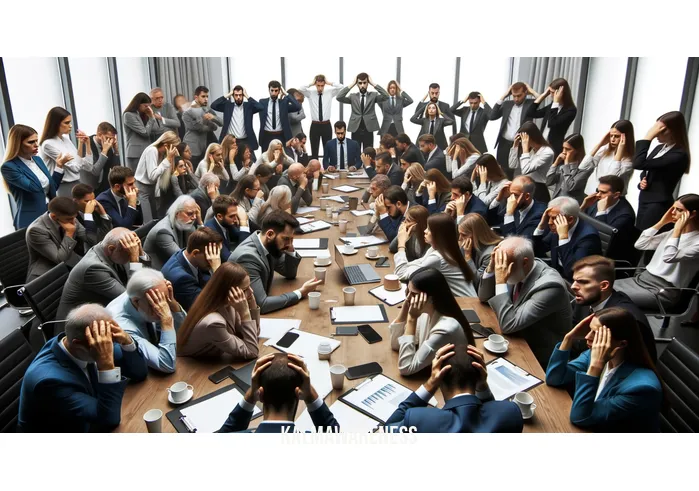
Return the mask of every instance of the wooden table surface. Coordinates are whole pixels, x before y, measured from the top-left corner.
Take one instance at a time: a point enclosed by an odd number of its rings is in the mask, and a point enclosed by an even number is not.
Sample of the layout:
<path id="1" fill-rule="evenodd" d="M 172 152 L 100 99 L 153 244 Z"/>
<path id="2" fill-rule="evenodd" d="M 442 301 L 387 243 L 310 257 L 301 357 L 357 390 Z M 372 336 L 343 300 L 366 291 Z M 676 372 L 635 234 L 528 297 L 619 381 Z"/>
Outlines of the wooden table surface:
<path id="1" fill-rule="evenodd" d="M 195 399 L 233 383 L 227 380 L 217 385 L 208 380 L 208 376 L 227 365 L 239 368 L 249 362 L 235 362 L 229 357 L 212 360 L 202 360 L 178 356 L 176 373 L 166 375 L 151 370 L 146 381 L 127 387 L 122 406 L 122 422 L 117 432 L 146 432 L 143 414 L 150 409 L 157 408 L 163 411 L 163 432 L 176 432 L 164 415 L 176 407 L 167 401 L 167 388 L 177 381 L 185 381 L 193 386 Z M 384 338 L 381 342 L 369 345 L 361 335 L 339 337 L 341 344 L 332 354 L 330 362 L 348 367 L 375 361 L 382 366 L 384 374 L 412 389 L 417 389 L 429 376 L 429 369 L 408 377 L 400 376 L 398 369 L 398 353 L 390 349 L 389 323 L 373 323 L 373 327 Z M 320 288 L 321 300 L 320 310 L 310 310 L 307 299 L 293 306 L 264 316 L 272 318 L 291 318 L 301 320 L 301 330 L 328 337 L 336 330 L 329 317 L 329 307 L 344 305 L 342 288 L 349 285 L 334 261 L 327 269 L 325 284 Z M 557 433 L 581 431 L 570 423 L 569 416 L 572 401 L 565 390 L 549 387 L 544 383 L 531 390 L 537 406 L 534 418 L 525 422 L 524 431 Z M 542 380 L 545 374 L 525 341 L 516 337 L 507 337 L 510 342 L 506 358 Z M 313 276 L 313 258 L 304 258 L 299 265 L 297 279 L 289 281 L 276 274 L 271 294 L 278 294 L 296 289 Z M 499 332 L 496 316 L 487 304 L 481 304 L 477 298 L 458 298 L 459 305 L 476 311 L 483 325 Z M 367 291 L 380 283 L 356 285 L 355 305 L 375 305 L 381 302 Z M 339 242 L 339 228 L 334 226 L 330 229 L 301 236 L 305 238 L 328 237 L 330 247 Z M 341 213 L 340 218 L 348 220 L 348 232 L 357 232 L 356 226 L 368 224 L 369 216 L 355 217 L 348 211 Z M 331 189 L 340 185 L 349 184 L 367 188 L 367 180 L 337 179 L 330 182 L 330 194 L 342 194 Z M 324 399 L 329 406 L 345 391 L 364 380 L 345 380 L 344 389 L 333 391 Z M 390 268 L 375 268 L 381 277 L 394 271 L 393 257 L 388 251 L 388 244 L 379 245 L 380 255 L 389 256 Z M 365 248 L 352 256 L 344 256 L 345 264 L 374 263 L 364 257 Z M 384 304 L 390 322 L 398 315 L 400 306 L 391 307 Z M 260 339 L 260 356 L 277 350 L 263 345 L 265 339 Z M 477 339 L 478 346 L 486 355 L 486 362 L 495 357 L 482 348 L 483 339 Z M 321 192 L 314 192 L 314 205 L 318 205 Z M 318 218 L 325 220 L 325 211 L 313 213 Z M 340 203 L 323 200 L 323 207 L 327 203 L 340 208 Z M 297 417 L 301 414 L 305 405 L 300 401 Z M 436 395 L 441 407 L 443 400 L 440 391 Z M 251 428 L 259 424 L 259 418 L 251 422 Z M 349 195 L 361 197 L 362 191 L 357 191 Z"/>

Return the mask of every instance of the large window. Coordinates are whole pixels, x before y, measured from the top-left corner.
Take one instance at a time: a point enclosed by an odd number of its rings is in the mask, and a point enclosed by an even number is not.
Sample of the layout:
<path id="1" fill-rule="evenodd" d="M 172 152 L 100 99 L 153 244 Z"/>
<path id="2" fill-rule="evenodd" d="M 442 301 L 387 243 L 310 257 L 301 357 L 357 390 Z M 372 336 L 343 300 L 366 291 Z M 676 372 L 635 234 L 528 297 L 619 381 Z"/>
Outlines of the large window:
<path id="1" fill-rule="evenodd" d="M 76 118 L 80 129 L 89 135 L 95 133 L 98 124 L 104 121 L 115 124 L 107 62 L 106 58 L 93 58 L 69 57 L 69 65 L 76 110 Z"/>
<path id="2" fill-rule="evenodd" d="M 370 76 L 374 84 L 376 84 L 387 90 L 389 81 L 396 79 L 397 69 L 397 58 L 388 56 L 384 57 L 363 57 L 351 56 L 343 58 L 343 68 L 345 85 L 349 85 L 353 83 L 355 78 L 359 73 L 364 72 Z M 351 114 L 351 106 L 344 103 L 343 114 L 343 120 L 348 122 Z M 376 112 L 379 124 L 381 124 L 382 118 L 382 114 L 381 109 L 377 107 Z M 355 86 L 350 93 L 359 91 Z M 378 139 L 375 138 L 375 146 L 378 147 Z M 376 90 L 370 87 L 370 91 Z"/>
<path id="3" fill-rule="evenodd" d="M 126 107 L 136 94 L 140 92 L 149 93 L 151 87 L 148 63 L 148 59 L 144 57 L 117 57 L 116 60 L 119 85 L 119 90 L 122 110 Z"/>
<path id="4" fill-rule="evenodd" d="M 14 231 L 13 223 L 9 202 L 8 194 L 1 177 L 0 178 L 0 236 L 3 236 Z M 4 159 L 5 149 L 4 140 L 4 136 L 2 133 L 2 128 L 0 128 L 0 155 Z"/>
<path id="5" fill-rule="evenodd" d="M 680 195 L 685 194 L 690 192 L 699 194 L 698 190 L 699 188 L 699 91 L 696 90 L 694 100 L 688 132 L 690 148 L 690 154 L 692 158 L 690 165 L 690 172 L 683 177 L 680 188 Z"/>

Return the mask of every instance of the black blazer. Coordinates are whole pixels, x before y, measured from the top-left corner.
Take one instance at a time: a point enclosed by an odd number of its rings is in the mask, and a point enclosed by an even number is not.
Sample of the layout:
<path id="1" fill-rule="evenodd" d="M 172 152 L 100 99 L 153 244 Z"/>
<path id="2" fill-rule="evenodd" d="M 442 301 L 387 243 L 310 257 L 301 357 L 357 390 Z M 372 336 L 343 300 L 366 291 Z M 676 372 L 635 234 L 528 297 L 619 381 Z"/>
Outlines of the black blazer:
<path id="1" fill-rule="evenodd" d="M 484 107 L 478 109 L 475 114 L 473 127 L 468 132 L 466 129 L 466 120 L 471 118 L 471 110 L 469 105 L 459 101 L 451 109 L 454 115 L 461 117 L 460 132 L 466 135 L 476 148 L 482 153 L 487 153 L 487 146 L 484 137 L 484 132 L 488 123 L 492 109 L 490 105 L 485 103 Z"/>
<path id="2" fill-rule="evenodd" d="M 253 129 L 253 115 L 265 109 L 264 106 L 252 98 L 248 98 L 248 100 L 243 102 L 244 120 L 244 124 L 249 145 L 250 150 L 253 151 L 257 149 L 259 145 Z M 219 139 L 220 144 L 228 133 L 235 103 L 232 99 L 227 99 L 224 95 L 215 100 L 211 105 L 211 109 L 224 113 L 223 124 Z"/>
<path id="3" fill-rule="evenodd" d="M 659 144 L 648 156 L 648 150 L 652 141 L 639 139 L 636 143 L 636 151 L 633 161 L 633 168 L 642 170 L 641 179 L 646 178 L 648 184 L 645 190 L 641 190 L 639 196 L 639 203 L 653 203 L 674 202 L 673 193 L 682 176 L 689 166 L 689 156 L 685 150 L 675 147 L 671 149 L 664 155 L 658 158 L 654 158 L 663 146 Z"/>
<path id="4" fill-rule="evenodd" d="M 434 152 L 431 157 L 427 160 L 424 166 L 425 172 L 426 172 L 433 168 L 437 169 L 449 179 L 451 179 L 451 173 L 447 171 L 446 164 L 446 158 L 444 152 L 438 147 L 436 147 Z"/>
<path id="5" fill-rule="evenodd" d="M 514 214 L 514 222 L 501 225 L 501 232 L 504 237 L 508 237 L 514 235 L 521 236 L 532 239 L 534 231 L 537 227 L 547 207 L 546 203 L 539 202 L 535 201 L 532 207 L 526 215 L 523 221 L 520 223 L 518 210 Z M 499 212 L 502 223 L 504 216 L 506 210 L 505 206 L 500 206 Z"/>
<path id="6" fill-rule="evenodd" d="M 143 218 L 140 204 L 137 205 L 137 209 L 127 207 L 125 215 L 122 217 L 119 211 L 119 207 L 116 200 L 109 189 L 98 195 L 96 199 L 100 202 L 111 219 L 112 225 L 114 227 L 123 227 L 133 229 L 143 224 Z"/>
<path id="7" fill-rule="evenodd" d="M 496 148 L 499 144 L 499 141 L 503 136 L 506 129 L 510 113 L 514 105 L 514 101 L 508 100 L 500 104 L 496 104 L 492 109 L 488 120 L 496 120 L 502 117 L 500 128 L 498 134 L 498 139 L 496 142 Z M 522 104 L 522 110 L 520 120 L 518 127 L 519 127 L 524 123 L 533 119 L 533 118 L 527 115 L 529 106 L 533 103 L 533 99 L 526 99 Z"/>
<path id="8" fill-rule="evenodd" d="M 424 167 L 425 161 L 425 157 L 419 149 L 414 143 L 410 143 L 404 152 L 397 154 L 397 160 L 403 159 L 410 163 L 417 162 L 421 163 Z"/>
<path id="9" fill-rule="evenodd" d="M 640 231 L 635 226 L 636 217 L 633 208 L 624 196 L 618 203 L 609 213 L 597 216 L 597 203 L 586 209 L 585 213 L 599 221 L 605 223 L 619 231 L 610 250 L 606 253 L 609 258 L 621 260 L 627 260 L 634 263 L 633 259 L 636 255 L 636 250 L 634 245 L 640 234 Z"/>
<path id="10" fill-rule="evenodd" d="M 577 109 L 575 106 L 569 107 L 560 107 L 553 110 L 550 104 L 540 109 L 538 103 L 534 102 L 527 107 L 526 116 L 529 118 L 543 118 L 541 127 L 543 131 L 544 125 L 548 125 L 550 129 L 548 136 L 548 140 L 555 153 L 555 157 L 562 152 L 562 144 L 569 127 L 576 117 Z"/>
<path id="11" fill-rule="evenodd" d="M 551 266 L 557 270 L 566 281 L 572 283 L 573 279 L 573 266 L 575 262 L 585 257 L 593 255 L 601 255 L 601 242 L 597 230 L 590 224 L 578 218 L 577 226 L 573 234 L 569 236 L 569 242 L 563 245 L 559 245 L 559 240 L 558 235 L 549 230 L 543 235 L 534 235 L 533 240 L 535 248 L 538 252 L 539 257 L 543 257 L 542 252 L 550 250 L 551 258 Z"/>

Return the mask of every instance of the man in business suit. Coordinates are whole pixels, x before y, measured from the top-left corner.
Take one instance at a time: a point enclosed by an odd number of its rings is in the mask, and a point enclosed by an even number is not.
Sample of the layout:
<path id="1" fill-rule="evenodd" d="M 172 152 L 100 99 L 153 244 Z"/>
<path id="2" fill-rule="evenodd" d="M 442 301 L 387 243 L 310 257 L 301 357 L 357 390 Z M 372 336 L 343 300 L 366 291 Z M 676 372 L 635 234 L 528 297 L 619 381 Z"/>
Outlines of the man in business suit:
<path id="1" fill-rule="evenodd" d="M 453 180 L 451 184 L 451 200 L 447 205 L 445 211 L 455 218 L 457 223 L 460 223 L 464 216 L 470 213 L 477 213 L 487 220 L 488 208 L 482 200 L 473 194 L 473 185 L 468 177 L 462 175 Z M 428 210 L 431 214 L 436 213 L 436 209 L 432 209 L 433 203 L 428 203 Z"/>
<path id="2" fill-rule="evenodd" d="M 128 167 L 124 166 L 116 166 L 110 170 L 108 180 L 109 178 L 110 189 L 104 191 L 98 195 L 96 199 L 102 206 L 105 211 L 109 216 L 114 227 L 122 227 L 133 229 L 144 222 L 138 201 L 138 189 L 136 189 L 134 171 Z"/>
<path id="3" fill-rule="evenodd" d="M 223 125 L 223 121 L 219 117 L 214 110 L 208 107 L 209 89 L 204 86 L 198 86 L 195 90 L 193 103 L 183 114 L 183 120 L 186 131 L 183 141 L 189 145 L 192 156 L 192 162 L 200 162 L 204 157 L 205 152 L 208 145 L 208 137 L 210 132 L 214 132 L 219 127 Z"/>
<path id="4" fill-rule="evenodd" d="M 309 136 L 311 148 L 311 158 L 315 159 L 319 159 L 319 144 L 322 139 L 323 148 L 325 148 L 332 136 L 332 132 L 330 127 L 332 106 L 332 99 L 345 86 L 330 82 L 323 74 L 319 74 L 314 77 L 312 84 L 307 86 L 301 86 L 299 90 L 308 101 L 310 107 L 312 119 Z"/>
<path id="5" fill-rule="evenodd" d="M 192 233 L 189 237 L 186 248 L 179 251 L 166 262 L 162 269 L 162 273 L 166 280 L 171 281 L 175 298 L 186 311 L 190 309 L 206 284 L 221 264 L 221 246 L 224 239 L 219 233 L 208 227 L 202 227 Z"/>
<path id="6" fill-rule="evenodd" d="M 451 110 L 450 104 L 439 100 L 440 92 L 441 89 L 439 83 L 431 83 L 429 86 L 428 93 L 424 96 L 422 101 L 417 106 L 414 115 L 415 116 L 423 114 L 426 106 L 430 103 L 436 103 L 443 116 L 455 121 L 455 117 Z M 455 133 L 455 126 L 452 125 L 453 133 Z"/>
<path id="7" fill-rule="evenodd" d="M 395 137 L 404 132 L 403 121 L 403 109 L 411 105 L 414 101 L 405 91 L 401 90 L 400 86 L 397 81 L 393 80 L 388 84 L 387 90 L 389 98 L 379 104 L 382 110 L 383 118 L 379 132 L 381 136 L 388 134 Z"/>
<path id="8" fill-rule="evenodd" d="M 471 92 L 466 99 L 457 102 L 451 109 L 453 114 L 461 117 L 460 133 L 464 134 L 481 153 L 487 153 L 487 146 L 484 137 L 484 132 L 488 123 L 492 109 L 479 92 Z M 469 106 L 464 106 L 467 102 Z"/>
<path id="9" fill-rule="evenodd" d="M 254 99 L 249 97 L 245 89 L 241 85 L 236 85 L 229 93 L 216 99 L 211 106 L 214 110 L 224 113 L 222 129 L 220 136 L 220 143 L 227 134 L 235 136 L 238 144 L 245 143 L 253 154 L 252 160 L 255 161 L 254 151 L 259 148 L 258 142 L 253 129 L 253 115 L 263 110 L 265 107 Z"/>
<path id="10" fill-rule="evenodd" d="M 276 186 L 287 186 L 291 191 L 291 211 L 294 215 L 300 206 L 311 206 L 313 198 L 312 192 L 313 182 L 313 177 L 309 179 L 306 173 L 306 169 L 301 163 L 295 163 L 290 165 L 288 169 L 283 173 Z"/>
<path id="11" fill-rule="evenodd" d="M 621 177 L 614 175 L 600 176 L 597 192 L 586 197 L 583 201 L 581 208 L 588 215 L 619 230 L 606 255 L 613 259 L 626 260 L 634 264 L 638 254 L 634 245 L 640 234 L 639 230 L 635 226 L 636 216 L 633 208 L 623 195 L 624 189 L 624 181 Z"/>
<path id="12" fill-rule="evenodd" d="M 293 433 L 295 428 L 294 421 L 296 416 L 298 400 L 303 398 L 316 430 L 324 432 L 339 432 L 339 424 L 311 383 L 309 370 L 302 358 L 293 354 L 279 353 L 271 353 L 258 359 L 253 369 L 250 388 L 246 392 L 242 401 L 235 406 L 224 424 L 217 432 L 222 433 L 247 431 L 257 400 L 263 403 L 263 420 L 256 429 L 256 433 Z"/>
<path id="13" fill-rule="evenodd" d="M 442 149 L 438 148 L 434 135 L 426 134 L 419 137 L 418 140 L 419 147 L 421 152 L 425 158 L 424 168 L 426 172 L 433 168 L 438 170 L 444 174 L 447 179 L 451 179 L 451 174 L 446 167 L 446 158 Z"/>
<path id="14" fill-rule="evenodd" d="M 526 99 L 527 95 L 533 95 L 534 91 L 526 84 L 522 82 L 517 82 L 512 84 L 506 93 L 496 103 L 490 113 L 489 120 L 496 120 L 502 118 L 501 124 L 496 142 L 497 152 L 496 159 L 505 172 L 510 180 L 514 178 L 514 170 L 509 168 L 508 161 L 510 148 L 512 147 L 515 136 L 522 124 L 533 119 L 530 117 L 526 116 L 529 106 L 533 103 L 533 99 Z M 512 100 L 504 101 L 511 94 Z"/>
<path id="15" fill-rule="evenodd" d="M 78 206 L 71 198 L 61 197 L 56 197 L 49 202 L 47 213 L 40 216 L 27 228 L 26 239 L 29 255 L 29 264 L 27 278 L 28 282 L 42 275 L 58 264 L 64 262 L 70 267 L 75 266 L 89 247 L 85 228 L 76 219 L 78 212 Z"/>
<path id="16" fill-rule="evenodd" d="M 597 230 L 593 227 L 579 218 L 580 208 L 576 200 L 570 197 L 559 197 L 549 202 L 547 209 L 544 213 L 537 228 L 534 232 L 534 243 L 539 257 L 543 257 L 546 252 L 550 252 L 552 266 L 569 282 L 573 282 L 573 263 L 587 256 L 601 254 L 601 242 Z"/>
<path id="17" fill-rule="evenodd" d="M 261 314 L 269 313 L 295 304 L 321 284 L 321 280 L 312 279 L 306 282 L 297 290 L 274 296 L 269 295 L 276 270 L 287 279 L 295 279 L 301 258 L 295 251 L 293 247 L 293 237 L 295 229 L 300 225 L 292 215 L 279 210 L 270 213 L 261 221 L 261 230 L 254 233 L 239 245 L 229 258 L 229 262 L 237 263 L 244 267 L 249 275 L 256 302 L 260 306 Z"/>
<path id="18" fill-rule="evenodd" d="M 200 180 L 198 188 L 192 191 L 190 195 L 196 202 L 199 207 L 202 216 L 206 216 L 207 213 L 212 204 L 214 199 L 219 195 L 220 179 L 215 173 L 206 172 Z"/>
<path id="19" fill-rule="evenodd" d="M 430 378 L 426 382 L 404 400 L 386 422 L 385 427 L 389 429 L 412 428 L 418 433 L 489 433 L 522 432 L 523 428 L 522 414 L 518 406 L 512 401 L 495 401 L 487 382 L 487 373 L 483 353 L 473 346 L 447 344 L 438 349 L 432 362 Z M 430 407 L 428 403 L 438 390 L 441 390 L 445 403 L 443 408 Z"/>
<path id="20" fill-rule="evenodd" d="M 179 132 L 180 122 L 175 107 L 170 103 L 165 101 L 163 90 L 157 86 L 150 91 L 150 97 L 152 102 L 151 106 L 155 120 L 156 120 L 152 135 L 154 141 L 167 131 Z"/>
<path id="21" fill-rule="evenodd" d="M 143 248 L 151 258 L 153 268 L 160 270 L 170 257 L 186 246 L 190 234 L 202 225 L 202 221 L 199 208 L 192 196 L 184 195 L 177 198 L 168 210 L 167 216 L 161 219 L 148 233 Z"/>
<path id="22" fill-rule="evenodd" d="M 346 138 L 346 124 L 342 121 L 337 121 L 334 125 L 335 134 L 336 138 L 328 141 L 324 148 L 323 163 L 323 167 L 330 172 L 334 172 L 340 170 L 350 170 L 360 168 L 361 162 L 359 144 L 355 141 Z"/>
<path id="23" fill-rule="evenodd" d="M 65 332 L 47 342 L 28 368 L 23 378 L 19 401 L 18 432 L 39 432 L 43 433 L 60 432 L 82 433 L 111 430 L 120 424 L 122 400 L 128 381 L 143 381 L 148 374 L 146 363 L 133 338 L 120 327 L 103 307 L 95 304 L 85 304 L 69 313 L 65 327 Z"/>
<path id="24" fill-rule="evenodd" d="M 400 133 L 395 139 L 396 147 L 396 155 L 398 160 L 404 160 L 410 163 L 417 162 L 421 163 L 424 167 L 425 163 L 425 157 L 418 147 L 413 143 L 408 135 L 404 133 Z"/>
<path id="25" fill-rule="evenodd" d="M 284 148 L 286 154 L 296 162 L 307 165 L 310 160 L 310 157 L 305 148 L 307 138 L 305 134 L 299 133 L 288 141 L 287 142 Z"/>
<path id="26" fill-rule="evenodd" d="M 503 187 L 496 198 L 498 213 L 502 218 L 501 233 L 504 237 L 516 235 L 533 240 L 533 235 L 547 207 L 546 203 L 539 202 L 534 200 L 535 183 L 530 176 L 517 176 L 510 184 Z"/>
<path id="27" fill-rule="evenodd" d="M 79 208 L 77 219 L 85 228 L 88 240 L 88 245 L 91 247 L 101 241 L 112 228 L 112 224 L 111 219 L 102 206 L 95 198 L 94 190 L 90 185 L 81 183 L 75 185 L 72 190 L 72 196 Z"/>
<path id="28" fill-rule="evenodd" d="M 94 165 L 92 170 L 99 169 L 95 176 L 93 173 L 87 173 L 81 174 L 81 181 L 92 186 L 97 194 L 104 192 L 110 188 L 108 177 L 112 168 L 122 165 L 118 151 L 117 130 L 110 122 L 101 122 L 98 126 L 95 135 L 90 136 L 89 141 L 91 148 Z"/>
<path id="29" fill-rule="evenodd" d="M 248 222 L 248 217 L 245 208 L 228 195 L 221 195 L 216 198 L 212 205 L 213 217 L 204 224 L 217 232 L 224 238 L 221 247 L 221 261 L 227 261 L 232 251 L 244 240 L 250 235 L 250 228 Z"/>
<path id="30" fill-rule="evenodd" d="M 535 259 L 533 246 L 530 240 L 520 237 L 509 237 L 502 241 L 493 252 L 490 263 L 482 277 L 478 291 L 478 296 L 482 302 L 487 302 L 496 313 L 502 334 L 512 334 L 519 333 L 528 343 L 539 363 L 542 367 L 546 366 L 554 348 L 567 332 L 572 321 L 571 300 L 567 285 L 559 273 L 539 259 Z"/>
<path id="31" fill-rule="evenodd" d="M 400 226 L 410 205 L 406 192 L 399 186 L 392 185 L 381 195 L 375 200 L 374 205 L 375 212 L 379 225 L 390 243 L 396 237 Z"/>
<path id="32" fill-rule="evenodd" d="M 269 98 L 264 98 L 259 101 L 263 108 L 259 113 L 260 123 L 259 143 L 262 149 L 266 150 L 272 140 L 277 139 L 285 143 L 292 138 L 291 127 L 289 117 L 289 113 L 296 112 L 302 109 L 296 98 L 286 92 L 278 81 L 273 80 L 268 83 Z"/>
<path id="33" fill-rule="evenodd" d="M 360 146 L 362 150 L 368 147 L 373 147 L 374 136 L 374 132 L 380 129 L 376 113 L 376 105 L 388 100 L 389 96 L 385 89 L 378 85 L 374 84 L 370 76 L 367 73 L 363 72 L 356 76 L 354 82 L 349 86 L 342 89 L 337 95 L 338 102 L 351 105 L 351 113 L 348 128 L 352 133 L 352 140 L 356 141 Z M 354 86 L 358 86 L 359 92 L 354 94 L 348 95 L 350 91 Z M 375 92 L 368 92 L 369 84 L 377 91 Z"/>
<path id="34" fill-rule="evenodd" d="M 289 113 L 289 117 L 291 132 L 292 135 L 297 135 L 303 132 L 302 126 L 302 122 L 306 117 L 304 110 L 302 106 L 305 99 L 305 96 L 298 90 L 294 88 L 289 88 L 288 93 L 298 102 L 300 109 Z"/>
<path id="35" fill-rule="evenodd" d="M 404 173 L 398 164 L 392 162 L 391 154 L 387 152 L 383 152 L 376 155 L 375 162 L 375 168 L 369 164 L 367 165 L 368 162 L 364 164 L 365 172 L 370 179 L 379 174 L 388 175 L 392 185 L 401 186 L 404 178 Z"/>
<path id="36" fill-rule="evenodd" d="M 134 272 L 142 268 L 144 264 L 149 264 L 150 258 L 143 251 L 139 237 L 134 232 L 124 228 L 115 228 L 108 233 L 102 241 L 89 250 L 71 271 L 64 286 L 55 319 L 65 319 L 71 310 L 85 303 L 94 303 L 102 305 L 106 305 L 124 292 L 129 278 Z"/>

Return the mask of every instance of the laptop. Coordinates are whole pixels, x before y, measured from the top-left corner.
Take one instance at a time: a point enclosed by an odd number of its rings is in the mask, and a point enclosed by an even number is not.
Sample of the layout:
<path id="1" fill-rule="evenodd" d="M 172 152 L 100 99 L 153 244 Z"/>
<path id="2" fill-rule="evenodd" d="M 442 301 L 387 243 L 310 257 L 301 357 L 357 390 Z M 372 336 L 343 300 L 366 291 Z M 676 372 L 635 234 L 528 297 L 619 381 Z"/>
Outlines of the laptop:
<path id="1" fill-rule="evenodd" d="M 337 245 L 335 245 L 335 260 L 340 269 L 343 271 L 346 278 L 350 285 L 354 285 L 379 282 L 381 281 L 380 277 L 372 267 L 370 264 L 363 264 L 347 266 L 344 265 L 344 258 Z"/>

